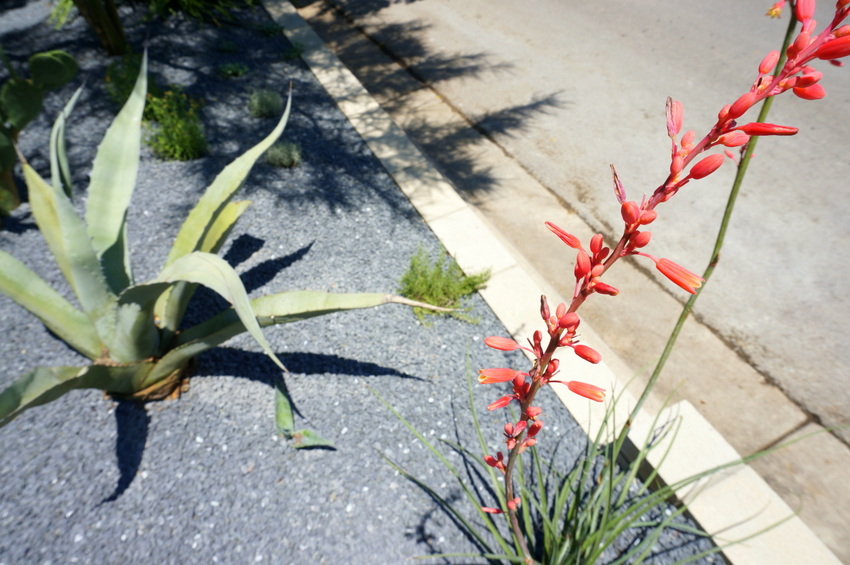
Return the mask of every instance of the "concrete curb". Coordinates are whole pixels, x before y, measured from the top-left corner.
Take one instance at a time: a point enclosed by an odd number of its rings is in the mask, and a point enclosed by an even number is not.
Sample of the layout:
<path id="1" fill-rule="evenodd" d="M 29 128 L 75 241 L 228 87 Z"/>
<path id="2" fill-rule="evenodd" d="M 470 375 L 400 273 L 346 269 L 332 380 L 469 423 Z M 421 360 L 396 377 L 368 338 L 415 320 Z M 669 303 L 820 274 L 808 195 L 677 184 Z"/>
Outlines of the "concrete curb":
<path id="1" fill-rule="evenodd" d="M 539 296 L 545 294 L 551 303 L 566 302 L 509 245 L 502 241 L 484 218 L 469 206 L 408 138 L 403 129 L 399 127 L 301 17 L 288 0 L 263 0 L 264 6 L 276 23 L 282 26 L 289 41 L 303 47 L 302 58 L 346 116 L 462 269 L 469 272 L 491 269 L 492 277 L 481 294 L 511 334 L 521 341 L 540 325 L 535 305 Z M 736 465 L 680 492 L 694 518 L 711 533 L 719 546 L 745 539 L 722 549 L 728 560 L 735 565 L 773 565 L 811 563 L 840 565 L 840 561 L 812 531 L 805 525 L 763 479 L 746 465 Z M 673 443 L 654 450 L 648 459 L 664 482 L 671 485 L 696 474 L 741 459 L 737 452 L 687 401 L 680 401 L 657 416 L 644 412 L 635 420 L 630 438 L 640 446 L 658 421 L 677 421 L 679 427 Z M 605 383 L 607 389 L 625 394 L 618 404 L 618 421 L 625 421 L 628 407 L 635 403 L 618 376 L 626 365 L 610 349 L 600 347 L 606 361 L 591 368 L 575 359 L 563 359 L 562 367 L 568 372 L 573 362 L 594 382 Z M 559 397 L 588 434 L 596 434 L 605 408 L 556 387 Z M 603 342 L 585 322 L 581 334 L 596 345 Z M 762 529 L 781 522 L 778 526 L 747 540 Z M 529 301 L 518 301 L 516 297 L 529 297 Z"/>

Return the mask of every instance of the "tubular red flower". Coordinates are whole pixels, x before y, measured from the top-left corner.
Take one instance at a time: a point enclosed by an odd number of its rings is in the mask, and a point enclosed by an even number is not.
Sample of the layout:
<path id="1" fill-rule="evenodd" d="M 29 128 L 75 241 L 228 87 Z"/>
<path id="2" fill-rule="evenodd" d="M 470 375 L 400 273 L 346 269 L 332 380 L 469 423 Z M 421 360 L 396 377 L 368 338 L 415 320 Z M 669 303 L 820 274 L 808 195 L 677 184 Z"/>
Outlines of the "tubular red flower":
<path id="1" fill-rule="evenodd" d="M 804 88 L 797 87 L 793 88 L 793 93 L 800 98 L 808 100 L 817 100 L 823 98 L 825 95 L 825 91 L 822 86 L 818 84 L 814 84 L 814 85 Z"/>
<path id="2" fill-rule="evenodd" d="M 815 53 L 816 58 L 824 60 L 832 60 L 842 58 L 850 55 L 850 35 L 846 35 L 826 42 L 817 49 Z"/>
<path id="3" fill-rule="evenodd" d="M 491 348 L 503 351 L 511 351 L 522 348 L 521 346 L 513 340 L 508 338 L 497 336 L 491 336 L 484 339 L 484 343 Z"/>
<path id="4" fill-rule="evenodd" d="M 580 344 L 573 347 L 576 354 L 583 359 L 593 364 L 597 364 L 601 361 L 602 357 L 597 351 L 590 347 L 585 345 Z"/>
<path id="5" fill-rule="evenodd" d="M 488 384 L 511 381 L 518 375 L 528 376 L 527 374 L 513 369 L 505 368 L 489 368 L 479 370 L 479 375 L 478 379 L 480 384 Z"/>
<path id="6" fill-rule="evenodd" d="M 508 406 L 513 399 L 514 401 L 515 396 L 504 396 L 487 406 L 487 410 L 491 411 Z"/>
<path id="7" fill-rule="evenodd" d="M 570 391 L 578 395 L 597 402 L 603 402 L 605 395 L 605 390 L 597 386 L 582 382 L 574 381 L 568 381 L 566 384 Z"/>
<path id="8" fill-rule="evenodd" d="M 503 513 L 501 509 L 490 507 L 481 507 L 481 510 L 486 513 L 497 514 L 501 514 Z"/>
<path id="9" fill-rule="evenodd" d="M 693 166 L 690 171 L 688 177 L 694 179 L 700 179 L 705 177 L 716 171 L 722 164 L 725 158 L 723 154 L 713 154 L 704 158 Z"/>
<path id="10" fill-rule="evenodd" d="M 549 230 L 553 232 L 556 235 L 565 243 L 569 246 L 576 249 L 580 249 L 582 248 L 580 240 L 575 236 L 563 230 L 552 223 L 547 221 L 545 224 Z"/>
<path id="11" fill-rule="evenodd" d="M 773 124 L 756 122 L 752 122 L 739 127 L 737 129 L 749 135 L 754 136 L 781 135 L 794 135 L 799 132 L 798 128 Z"/>
<path id="12" fill-rule="evenodd" d="M 696 289 L 700 287 L 704 281 L 703 278 L 691 272 L 672 261 L 668 259 L 663 258 L 656 260 L 656 266 L 659 271 L 675 284 L 684 290 L 692 294 L 696 294 Z"/>

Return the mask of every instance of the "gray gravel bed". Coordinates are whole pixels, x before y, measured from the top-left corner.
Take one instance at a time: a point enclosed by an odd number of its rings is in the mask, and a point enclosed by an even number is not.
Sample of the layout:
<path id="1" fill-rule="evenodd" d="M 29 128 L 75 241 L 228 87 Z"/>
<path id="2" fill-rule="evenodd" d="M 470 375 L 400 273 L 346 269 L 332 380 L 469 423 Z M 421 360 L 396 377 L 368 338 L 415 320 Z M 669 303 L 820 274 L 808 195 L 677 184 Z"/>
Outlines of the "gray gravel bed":
<path id="1" fill-rule="evenodd" d="M 395 305 L 334 315 L 266 330 L 266 336 L 292 373 L 286 380 L 302 426 L 310 426 L 334 442 L 336 449 L 295 450 L 275 433 L 272 384 L 279 371 L 244 335 L 200 357 L 189 391 L 178 400 L 139 406 L 106 398 L 98 391 L 76 391 L 47 406 L 31 410 L 0 430 L 0 565 L 26 563 L 401 563 L 426 554 L 478 550 L 437 503 L 382 460 L 382 453 L 434 486 L 443 497 L 459 499 L 460 489 L 422 445 L 366 388 L 373 387 L 431 439 L 447 438 L 475 448 L 466 396 L 468 367 L 525 366 L 521 357 L 484 348 L 482 338 L 506 332 L 478 295 L 469 301 L 477 326 L 443 317 L 424 328 L 407 308 Z M 252 297 L 290 289 L 391 292 L 419 245 L 436 254 L 437 240 L 302 63 L 283 56 L 291 47 L 282 37 L 266 37 L 259 31 L 267 16 L 260 9 L 239 12 L 240 25 L 212 26 L 174 17 L 164 23 L 144 22 L 140 12 L 122 11 L 133 46 L 148 41 L 152 74 L 160 84 L 177 83 L 205 102 L 202 114 L 210 155 L 183 163 L 158 161 L 145 149 L 129 221 L 134 266 L 139 282 L 155 276 L 187 211 L 221 168 L 271 131 L 274 121 L 250 118 L 246 107 L 251 88 L 294 89 L 294 110 L 283 139 L 301 144 L 305 163 L 291 170 L 257 164 L 240 194 L 254 203 L 237 226 L 223 255 L 240 273 Z M 47 143 L 52 118 L 83 80 L 87 88 L 68 124 L 69 152 L 80 205 L 95 149 L 115 111 L 105 94 L 103 79 L 108 60 L 80 18 L 57 32 L 45 23 L 45 1 L 12 2 L 0 19 L 0 41 L 17 65 L 38 49 L 61 48 L 74 54 L 82 69 L 74 83 L 47 96 L 45 112 L 20 136 L 20 149 L 45 178 L 49 173 Z M 48 333 L 37 320 L 4 296 L 0 296 L 0 387 L 38 365 L 84 364 L 85 360 Z M 62 292 L 69 294 L 25 204 L 5 221 L 0 247 L 18 257 Z M 584 435 L 554 396 L 547 390 L 540 397 L 546 420 L 543 446 L 559 444 L 556 459 L 565 469 L 584 446 Z M 496 451 L 505 415 L 483 409 L 501 393 L 495 386 L 476 388 L 475 406 Z M 655 563 L 668 563 L 708 547 L 673 532 L 658 542 Z M 189 315 L 197 322 L 223 307 L 221 300 L 201 291 Z M 223 79 L 216 69 L 225 62 L 242 62 L 251 69 L 243 78 Z M 215 49 L 223 39 L 235 42 L 239 51 L 228 54 Z M 537 308 L 537 297 L 526 297 L 529 308 Z"/>

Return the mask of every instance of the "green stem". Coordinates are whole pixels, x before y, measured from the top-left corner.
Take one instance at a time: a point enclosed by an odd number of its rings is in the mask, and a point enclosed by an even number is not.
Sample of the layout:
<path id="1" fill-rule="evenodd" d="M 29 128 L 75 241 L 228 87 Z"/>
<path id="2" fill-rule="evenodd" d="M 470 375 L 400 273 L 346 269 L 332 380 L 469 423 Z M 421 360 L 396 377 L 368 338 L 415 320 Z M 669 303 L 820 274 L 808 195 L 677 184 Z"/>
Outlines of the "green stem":
<path id="1" fill-rule="evenodd" d="M 631 422 L 636 416 L 648 397 L 662 371 L 682 329 L 695 303 L 715 269 L 719 261 L 722 248 L 732 213 L 752 155 L 759 137 L 754 136 L 747 145 L 741 157 L 728 199 L 727 203 L 709 263 L 703 274 L 704 283 L 686 303 L 669 337 L 661 356 L 640 397 L 630 414 L 629 420 L 621 432 L 621 436 L 626 434 Z M 789 23 L 780 53 L 780 58 L 776 66 L 775 76 L 782 70 L 786 57 L 785 53 L 792 40 L 797 21 L 792 12 Z M 773 97 L 767 97 L 763 102 L 757 121 L 764 122 L 772 104 Z"/>

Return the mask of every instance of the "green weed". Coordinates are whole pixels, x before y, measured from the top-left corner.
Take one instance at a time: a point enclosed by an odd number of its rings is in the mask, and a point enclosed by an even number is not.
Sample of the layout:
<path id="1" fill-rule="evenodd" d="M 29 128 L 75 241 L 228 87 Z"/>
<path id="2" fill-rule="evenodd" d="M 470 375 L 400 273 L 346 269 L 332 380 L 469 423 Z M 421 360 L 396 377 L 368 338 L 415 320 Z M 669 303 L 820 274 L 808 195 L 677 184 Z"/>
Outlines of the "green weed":
<path id="1" fill-rule="evenodd" d="M 219 66 L 218 71 L 220 75 L 225 78 L 237 78 L 245 75 L 248 71 L 248 67 L 242 63 L 226 63 Z"/>
<path id="2" fill-rule="evenodd" d="M 271 146 L 266 153 L 266 162 L 271 165 L 277 167 L 292 168 L 298 166 L 302 161 L 301 149 L 299 145 L 293 142 L 278 142 Z"/>
<path id="3" fill-rule="evenodd" d="M 407 270 L 400 279 L 398 291 L 402 296 L 437 306 L 455 309 L 448 315 L 472 323 L 478 322 L 463 312 L 469 310 L 461 308 L 461 299 L 484 287 L 490 276 L 489 271 L 468 275 L 464 274 L 458 265 L 442 250 L 433 265 L 426 250 L 420 247 L 416 254 L 412 256 Z M 424 314 L 433 313 L 420 308 L 413 308 L 414 313 L 421 322 L 426 325 Z"/>
<path id="4" fill-rule="evenodd" d="M 248 108 L 251 115 L 258 118 L 267 118 L 279 116 L 283 108 L 283 100 L 281 95 L 275 91 L 267 90 L 256 90 L 251 93 Z"/>
<path id="5" fill-rule="evenodd" d="M 199 101 L 192 99 L 178 87 L 174 87 L 158 97 L 149 94 L 147 108 L 150 112 L 152 121 L 157 122 L 152 128 L 152 134 L 145 140 L 159 158 L 169 160 L 188 160 L 195 159 L 206 153 L 206 144 L 197 111 L 200 105 Z"/>

